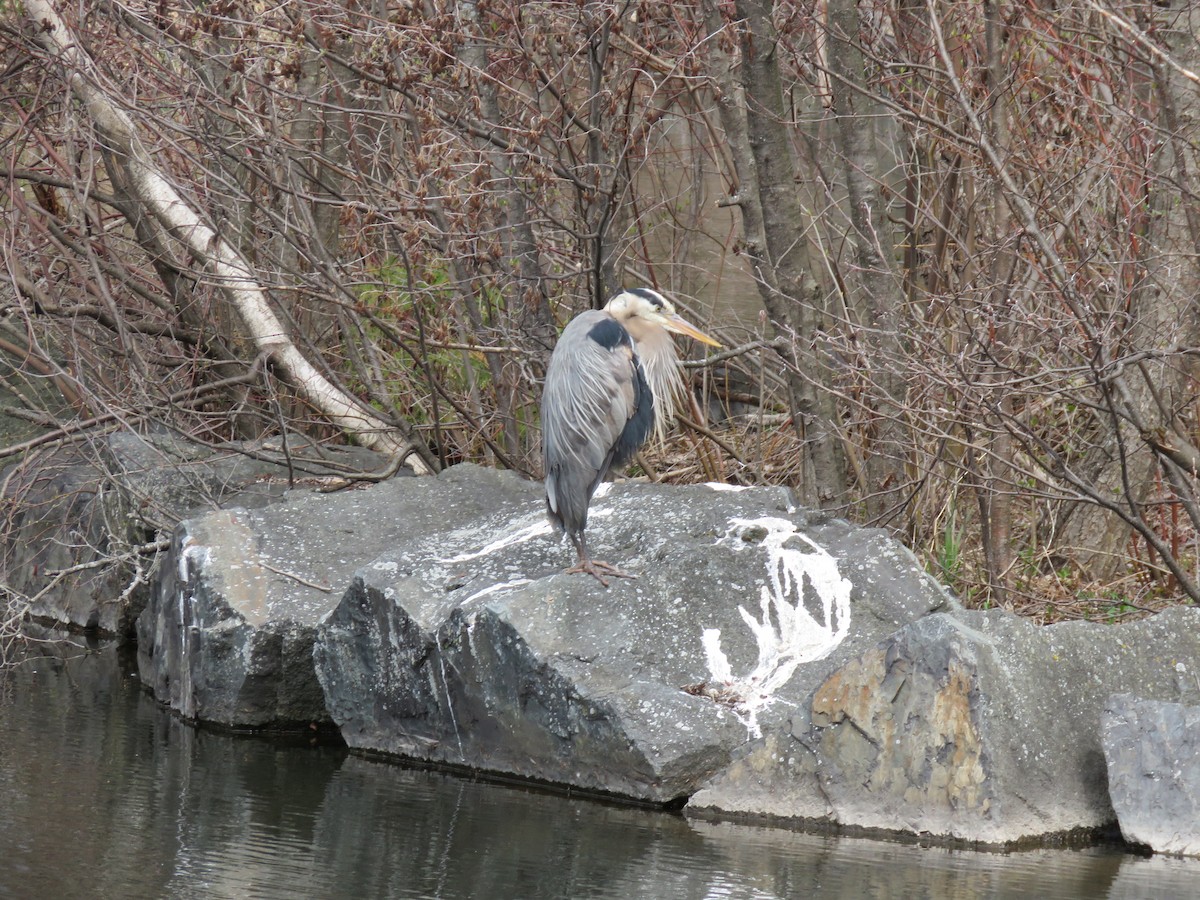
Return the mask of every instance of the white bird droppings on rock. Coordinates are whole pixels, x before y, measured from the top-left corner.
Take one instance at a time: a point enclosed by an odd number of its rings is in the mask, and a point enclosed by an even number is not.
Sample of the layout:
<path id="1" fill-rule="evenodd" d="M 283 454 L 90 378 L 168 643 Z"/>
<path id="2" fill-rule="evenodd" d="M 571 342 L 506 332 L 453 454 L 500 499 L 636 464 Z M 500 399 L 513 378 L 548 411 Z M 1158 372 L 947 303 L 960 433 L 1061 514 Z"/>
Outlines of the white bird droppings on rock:
<path id="1" fill-rule="evenodd" d="M 767 552 L 766 566 L 770 583 L 761 587 L 758 619 L 741 606 L 738 611 L 756 640 L 759 655 L 755 666 L 746 676 L 736 677 L 721 645 L 719 629 L 705 629 L 701 637 L 712 681 L 726 686 L 740 700 L 734 708 L 742 713 L 749 732 L 758 737 L 757 713 L 765 706 L 769 705 L 801 664 L 818 660 L 832 652 L 849 634 L 851 582 L 841 575 L 836 559 L 807 536 L 798 532 L 795 524 L 787 519 L 764 517 L 752 519 L 733 518 L 724 540 L 733 540 L 738 548 L 747 545 L 746 536 L 764 533 L 761 545 Z M 819 614 L 810 612 L 805 603 L 806 583 L 818 602 Z M 812 547 L 811 553 L 787 545 L 795 537 Z"/>

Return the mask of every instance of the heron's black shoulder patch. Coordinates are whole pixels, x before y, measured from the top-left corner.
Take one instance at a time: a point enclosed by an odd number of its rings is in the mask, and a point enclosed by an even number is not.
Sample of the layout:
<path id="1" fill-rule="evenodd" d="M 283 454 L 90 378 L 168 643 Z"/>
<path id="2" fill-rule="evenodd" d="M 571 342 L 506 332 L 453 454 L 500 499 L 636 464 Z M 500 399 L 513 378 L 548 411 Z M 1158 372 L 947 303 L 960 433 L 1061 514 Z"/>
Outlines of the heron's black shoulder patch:
<path id="1" fill-rule="evenodd" d="M 632 340 L 624 327 L 613 318 L 605 318 L 593 325 L 588 334 L 589 338 L 606 349 L 612 350 L 621 345 L 632 345 Z"/>

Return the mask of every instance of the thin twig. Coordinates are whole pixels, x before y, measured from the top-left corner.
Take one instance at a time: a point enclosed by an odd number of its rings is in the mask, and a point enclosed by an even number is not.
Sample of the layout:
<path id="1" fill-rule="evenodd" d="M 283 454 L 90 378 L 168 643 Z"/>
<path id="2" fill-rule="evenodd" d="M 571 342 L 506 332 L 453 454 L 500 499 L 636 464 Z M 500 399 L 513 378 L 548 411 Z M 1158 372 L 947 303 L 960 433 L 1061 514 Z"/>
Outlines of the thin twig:
<path id="1" fill-rule="evenodd" d="M 403 461 L 398 455 L 393 457 L 387 466 L 378 472 L 350 473 L 340 477 L 340 483 L 326 485 L 318 488 L 318 493 L 331 493 L 341 491 L 359 483 L 377 483 L 392 479 L 403 465 Z"/>
<path id="2" fill-rule="evenodd" d="M 280 569 L 260 560 L 259 565 L 271 572 L 291 579 L 301 584 L 321 591 L 325 593 L 329 593 L 333 592 L 334 588 L 326 583 L 316 583 L 294 573 Z"/>
<path id="3" fill-rule="evenodd" d="M 710 440 L 741 464 L 746 465 L 745 458 L 730 445 L 705 426 L 687 417 L 677 414 L 677 419 L 690 429 L 702 435 Z"/>
<path id="4" fill-rule="evenodd" d="M 711 366 L 728 359 L 744 355 L 754 350 L 763 349 L 780 349 L 790 344 L 791 340 L 785 337 L 778 337 L 768 341 L 759 339 L 704 357 L 699 360 L 687 360 L 680 362 L 683 368 L 702 368 Z"/>
<path id="5" fill-rule="evenodd" d="M 122 561 L 123 555 L 112 555 L 73 565 L 62 569 L 44 571 L 44 576 L 56 579 L 83 571 L 110 566 L 115 562 Z M 164 551 L 170 548 L 171 542 L 169 538 L 164 538 L 129 548 L 125 551 L 125 555 L 145 555 Z"/>

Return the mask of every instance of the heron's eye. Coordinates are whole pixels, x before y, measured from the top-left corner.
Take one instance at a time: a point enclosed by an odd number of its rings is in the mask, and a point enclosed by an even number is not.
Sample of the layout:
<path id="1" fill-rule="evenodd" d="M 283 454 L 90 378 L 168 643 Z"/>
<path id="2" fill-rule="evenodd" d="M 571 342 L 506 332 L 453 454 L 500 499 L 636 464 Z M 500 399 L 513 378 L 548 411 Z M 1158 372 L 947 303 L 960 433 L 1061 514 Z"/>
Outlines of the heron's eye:
<path id="1" fill-rule="evenodd" d="M 638 297 L 646 302 L 656 310 L 661 310 L 664 306 L 664 298 L 656 292 L 652 290 L 644 288 L 634 288 L 625 292 Z"/>

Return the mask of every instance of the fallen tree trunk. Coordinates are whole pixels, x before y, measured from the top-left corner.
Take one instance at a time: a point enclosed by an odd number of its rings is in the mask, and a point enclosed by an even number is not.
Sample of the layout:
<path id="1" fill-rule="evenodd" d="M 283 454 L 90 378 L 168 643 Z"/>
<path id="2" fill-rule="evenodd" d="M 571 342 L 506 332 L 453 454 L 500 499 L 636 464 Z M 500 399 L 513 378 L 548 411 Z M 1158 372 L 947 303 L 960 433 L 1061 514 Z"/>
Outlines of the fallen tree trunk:
<path id="1" fill-rule="evenodd" d="M 91 59 L 72 37 L 50 0 L 27 0 L 25 10 L 34 24 L 37 43 L 64 69 L 64 77 L 73 93 L 81 100 L 109 148 L 122 160 L 131 190 L 168 233 L 186 247 L 189 253 L 204 263 L 216 285 L 225 292 L 259 351 L 267 358 L 278 375 L 339 428 L 369 448 L 399 457 L 418 474 L 430 474 L 431 468 L 419 452 L 418 444 L 398 427 L 381 420 L 330 381 L 299 351 L 268 303 L 266 291 L 241 253 L 203 220 L 198 211 L 183 197 L 154 161 L 140 140 L 132 119 L 109 96 Z"/>

